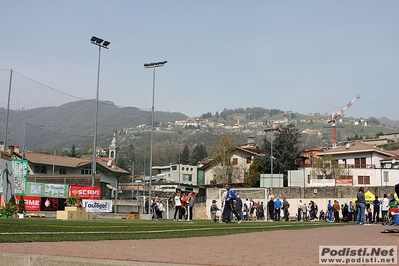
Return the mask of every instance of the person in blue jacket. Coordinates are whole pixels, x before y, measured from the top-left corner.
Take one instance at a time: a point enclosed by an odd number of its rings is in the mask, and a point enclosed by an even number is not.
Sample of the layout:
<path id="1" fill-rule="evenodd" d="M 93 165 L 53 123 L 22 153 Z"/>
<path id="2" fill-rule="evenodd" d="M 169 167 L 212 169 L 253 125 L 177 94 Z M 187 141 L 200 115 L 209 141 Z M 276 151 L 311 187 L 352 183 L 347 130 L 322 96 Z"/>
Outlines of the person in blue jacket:
<path id="1" fill-rule="evenodd" d="M 332 222 L 333 216 L 333 207 L 331 203 L 331 200 L 328 200 L 327 208 L 328 212 L 328 221 L 331 222 Z"/>
<path id="2" fill-rule="evenodd" d="M 223 217 L 221 222 L 229 222 L 231 221 L 230 216 L 231 212 L 237 217 L 238 223 L 241 223 L 242 219 L 240 214 L 238 212 L 234 205 L 234 200 L 238 199 L 237 198 L 237 195 L 235 191 L 232 189 L 231 188 L 230 184 L 227 184 L 226 182 L 225 186 L 226 190 L 225 203 L 225 209 L 223 213 Z"/>
<path id="3" fill-rule="evenodd" d="M 282 203 L 279 198 L 278 196 L 276 200 L 274 203 L 275 217 L 275 221 L 280 221 L 280 215 L 282 204 Z"/>

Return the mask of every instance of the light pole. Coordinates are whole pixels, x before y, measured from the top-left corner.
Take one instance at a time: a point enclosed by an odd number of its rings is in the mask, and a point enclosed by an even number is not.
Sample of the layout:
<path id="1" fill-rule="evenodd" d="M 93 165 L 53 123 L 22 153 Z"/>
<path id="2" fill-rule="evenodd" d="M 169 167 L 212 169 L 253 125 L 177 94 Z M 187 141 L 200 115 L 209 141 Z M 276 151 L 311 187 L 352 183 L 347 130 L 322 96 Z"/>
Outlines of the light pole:
<path id="1" fill-rule="evenodd" d="M 96 185 L 95 184 L 96 164 L 96 151 L 97 141 L 98 121 L 98 111 L 99 93 L 99 89 L 100 69 L 101 49 L 102 48 L 108 49 L 108 45 L 111 43 L 108 41 L 104 41 L 104 40 L 94 36 L 92 36 L 91 40 L 90 40 L 92 44 L 97 45 L 99 49 L 98 64 L 97 84 L 96 95 L 96 109 L 95 126 L 94 139 L 93 143 L 92 162 L 92 186 Z"/>
<path id="2" fill-rule="evenodd" d="M 273 169 L 274 159 L 275 159 L 273 155 L 273 137 L 274 137 L 273 133 L 276 132 L 281 131 L 278 128 L 276 129 L 266 129 L 263 131 L 271 133 L 270 136 L 271 152 L 270 150 L 271 167 L 270 165 L 271 173 L 271 188 L 270 190 L 272 196 L 273 194 Z"/>
<path id="3" fill-rule="evenodd" d="M 149 195 L 148 204 L 149 208 L 148 213 L 151 213 L 151 205 L 150 207 L 151 201 L 151 196 L 152 176 L 153 155 L 153 144 L 154 124 L 154 108 L 155 88 L 155 70 L 157 67 L 161 67 L 165 65 L 168 61 L 163 61 L 161 62 L 144 64 L 145 69 L 146 68 L 152 68 L 153 70 L 153 80 L 152 101 L 152 110 L 151 127 L 150 148 L 150 163 L 149 170 L 150 168 L 149 177 L 150 177 L 149 184 Z"/>

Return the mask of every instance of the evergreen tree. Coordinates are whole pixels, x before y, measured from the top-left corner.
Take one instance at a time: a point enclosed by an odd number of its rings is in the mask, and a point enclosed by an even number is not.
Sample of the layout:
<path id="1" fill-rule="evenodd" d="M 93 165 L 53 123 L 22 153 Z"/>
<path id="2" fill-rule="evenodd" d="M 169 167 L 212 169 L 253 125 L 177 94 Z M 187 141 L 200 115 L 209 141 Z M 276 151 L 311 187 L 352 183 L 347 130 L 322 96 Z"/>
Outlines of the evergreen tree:
<path id="1" fill-rule="evenodd" d="M 184 147 L 180 157 L 180 163 L 183 164 L 188 164 L 189 162 L 189 150 L 187 145 L 184 146 L 186 147 Z"/>
<path id="2" fill-rule="evenodd" d="M 299 129 L 295 128 L 293 124 L 276 129 L 278 130 L 274 133 L 275 139 L 273 142 L 273 172 L 276 173 L 285 174 L 285 179 L 289 170 L 293 170 L 297 169 L 295 162 L 300 156 L 302 152 L 299 145 L 299 139 L 301 136 Z M 253 163 L 250 168 L 251 175 L 255 176 L 259 176 L 260 174 L 271 173 L 271 140 L 266 135 L 262 148 L 266 155 L 255 160 L 257 163 Z M 257 181 L 253 177 L 249 186 L 257 185 Z M 285 185 L 287 184 L 287 180 L 284 181 Z M 259 160 L 259 163 L 256 161 Z"/>

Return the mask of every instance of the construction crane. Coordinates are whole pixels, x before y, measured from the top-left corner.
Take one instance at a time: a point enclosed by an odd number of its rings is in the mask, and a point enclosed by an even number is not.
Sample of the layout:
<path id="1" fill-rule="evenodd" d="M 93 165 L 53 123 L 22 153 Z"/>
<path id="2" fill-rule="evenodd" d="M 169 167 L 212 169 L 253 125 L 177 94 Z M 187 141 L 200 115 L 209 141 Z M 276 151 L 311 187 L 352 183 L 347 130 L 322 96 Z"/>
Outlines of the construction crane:
<path id="1" fill-rule="evenodd" d="M 332 146 L 333 148 L 336 147 L 337 140 L 336 129 L 336 119 L 339 117 L 350 107 L 360 98 L 360 95 L 357 95 L 354 99 L 345 106 L 336 114 L 334 114 L 334 109 L 332 109 L 332 112 L 331 119 L 326 122 L 329 124 L 331 124 L 332 128 Z"/>

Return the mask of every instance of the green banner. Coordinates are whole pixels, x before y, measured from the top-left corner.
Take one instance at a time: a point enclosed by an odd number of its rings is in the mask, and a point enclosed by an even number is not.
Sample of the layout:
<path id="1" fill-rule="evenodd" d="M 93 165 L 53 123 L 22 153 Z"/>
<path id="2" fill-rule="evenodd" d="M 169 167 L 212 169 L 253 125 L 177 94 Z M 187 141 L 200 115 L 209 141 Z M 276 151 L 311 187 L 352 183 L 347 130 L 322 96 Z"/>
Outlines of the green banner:
<path id="1" fill-rule="evenodd" d="M 40 197 L 44 196 L 44 183 L 41 183 L 27 182 L 26 187 L 26 195 L 29 196 L 36 196 Z"/>
<path id="2" fill-rule="evenodd" d="M 68 197 L 69 193 L 69 185 L 57 184 L 48 184 L 40 183 L 28 182 L 26 188 L 26 195 L 33 196 L 45 197 L 58 198 L 64 198 Z"/>

